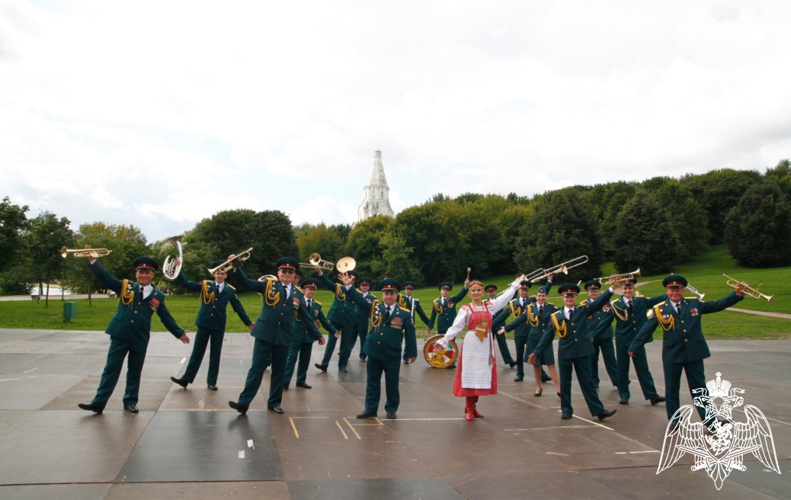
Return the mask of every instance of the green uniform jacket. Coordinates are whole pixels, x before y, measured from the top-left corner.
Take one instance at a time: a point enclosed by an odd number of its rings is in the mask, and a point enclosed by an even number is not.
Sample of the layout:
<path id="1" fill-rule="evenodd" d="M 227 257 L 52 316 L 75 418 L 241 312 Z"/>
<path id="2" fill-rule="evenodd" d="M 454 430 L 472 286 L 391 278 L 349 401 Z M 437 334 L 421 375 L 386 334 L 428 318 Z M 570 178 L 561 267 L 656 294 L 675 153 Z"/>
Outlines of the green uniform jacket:
<path id="1" fill-rule="evenodd" d="M 453 297 L 448 297 L 447 301 L 447 305 L 443 306 L 441 297 L 434 300 L 433 303 L 432 313 L 428 323 L 428 328 L 432 329 L 438 316 L 437 327 L 438 333 L 447 331 L 453 323 L 457 315 L 456 305 L 465 297 L 468 291 L 465 286 L 460 293 Z"/>
<path id="2" fill-rule="evenodd" d="M 539 356 L 553 339 L 556 332 L 563 335 L 558 342 L 558 359 L 571 359 L 591 356 L 594 352 L 588 331 L 588 316 L 604 306 L 613 293 L 608 289 L 591 303 L 575 306 L 571 321 L 565 319 L 565 307 L 559 307 L 557 311 L 551 315 L 549 326 L 545 330 L 536 348 L 533 352 Z M 555 326 L 556 321 L 559 329 Z"/>
<path id="3" fill-rule="evenodd" d="M 218 295 L 216 291 L 216 283 L 212 280 L 206 280 L 200 283 L 191 281 L 181 271 L 176 279 L 188 290 L 200 293 L 201 305 L 194 324 L 198 327 L 218 331 L 225 331 L 226 321 L 226 310 L 229 302 L 246 327 L 253 323 L 248 316 L 233 287 L 226 282 L 222 292 Z"/>
<path id="4" fill-rule="evenodd" d="M 519 330 L 527 325 L 527 332 L 526 336 L 531 337 L 536 336 L 540 337 L 543 333 L 550 325 L 551 315 L 557 311 L 557 307 L 553 304 L 545 302 L 541 314 L 538 314 L 538 304 L 535 301 L 510 323 L 505 326 L 505 330 L 509 332 L 515 329 Z M 531 314 L 538 318 L 538 326 L 532 326 L 527 320 L 528 308 Z"/>
<path id="5" fill-rule="evenodd" d="M 734 292 L 714 302 L 704 302 L 696 298 L 683 298 L 681 302 L 681 315 L 677 313 L 669 300 L 654 306 L 651 318 L 647 320 L 629 347 L 629 351 L 633 352 L 643 346 L 651 336 L 657 325 L 661 325 L 664 333 L 663 344 L 663 363 L 682 363 L 701 360 L 710 357 L 710 352 L 706 341 L 701 329 L 701 315 L 721 311 L 744 299 Z"/>
<path id="6" fill-rule="evenodd" d="M 506 307 L 496 314 L 492 321 L 494 326 L 501 326 L 512 314 L 515 318 L 526 312 L 526 308 L 521 307 L 521 297 L 518 297 L 518 290 L 514 299 L 510 301 Z M 526 321 L 517 324 L 514 337 L 529 337 L 530 328 Z M 533 297 L 526 297 L 526 307 L 535 302 L 537 298 Z M 548 281 L 545 286 L 545 291 L 548 295 L 553 283 Z"/>
<path id="7" fill-rule="evenodd" d="M 618 299 L 611 302 L 611 308 L 616 320 L 615 336 L 616 338 L 616 346 L 625 348 L 632 343 L 636 335 L 644 325 L 647 319 L 647 310 L 666 299 L 666 295 L 650 298 L 642 297 L 633 297 L 632 312 L 629 311 L 625 300 L 623 296 Z M 649 338 L 647 342 L 652 342 L 654 338 Z"/>
<path id="8" fill-rule="evenodd" d="M 609 304 L 605 304 L 602 308 L 592 313 L 588 318 L 588 326 L 589 334 L 592 339 L 608 339 L 613 337 L 613 329 L 612 324 L 613 314 L 611 306 Z M 589 304 L 593 302 L 593 299 L 588 299 L 582 304 Z"/>
<path id="9" fill-rule="evenodd" d="M 105 287 L 115 292 L 120 299 L 117 310 L 105 331 L 110 336 L 141 345 L 147 345 L 150 337 L 151 323 L 151 318 L 155 310 L 164 325 L 176 338 L 180 338 L 184 333 L 184 329 L 180 328 L 165 306 L 165 295 L 158 289 L 152 285 L 153 291 L 146 298 L 141 300 L 140 286 L 135 282 L 127 280 L 119 280 L 109 274 L 97 259 L 89 267 L 93 273 Z"/>
<path id="10" fill-rule="evenodd" d="M 354 305 L 354 316 L 353 316 L 355 324 L 362 329 L 359 331 L 368 332 L 368 322 L 369 316 L 367 312 L 355 304 Z M 370 304 L 377 300 L 375 296 L 369 292 L 365 295 L 364 295 L 364 299 Z M 359 289 L 355 290 L 362 295 L 363 295 L 361 291 Z"/>
<path id="11" fill-rule="evenodd" d="M 355 322 L 355 304 L 347 299 L 347 291 L 342 283 L 333 283 L 326 275 L 322 273 L 317 278 L 322 282 L 326 289 L 332 291 L 335 296 L 333 303 L 327 315 L 328 319 L 337 325 L 344 327 L 352 326 Z"/>
<path id="12" fill-rule="evenodd" d="M 272 277 L 263 282 L 247 278 L 242 269 L 237 269 L 233 271 L 235 279 L 249 289 L 262 294 L 263 303 L 261 312 L 251 333 L 254 338 L 277 345 L 286 346 L 291 345 L 291 338 L 294 327 L 294 317 L 301 317 L 309 333 L 316 341 L 322 336 L 315 324 L 313 317 L 306 307 L 302 291 L 298 286 L 292 285 L 292 294 L 287 302 L 282 299 L 285 291 L 284 286 L 277 278 Z"/>
<path id="13" fill-rule="evenodd" d="M 410 311 L 395 304 L 393 314 L 385 320 L 387 309 L 384 303 L 377 300 L 370 304 L 352 287 L 348 292 L 348 297 L 370 314 L 371 328 L 366 338 L 365 351 L 369 357 L 383 361 L 394 360 L 400 360 L 402 352 L 402 342 L 405 338 L 404 356 L 408 358 L 417 357 L 416 335 Z"/>
<path id="14" fill-rule="evenodd" d="M 495 314 L 492 320 L 492 332 L 497 332 L 501 327 L 505 326 L 505 321 L 510 314 L 509 307 L 507 306 Z M 518 290 L 513 292 L 514 298 L 518 297 Z M 492 302 L 488 297 L 483 303 Z"/>
<path id="15" fill-rule="evenodd" d="M 427 326 L 430 320 L 429 319 L 421 307 L 419 299 L 401 294 L 399 294 L 397 300 L 397 304 L 401 307 L 409 310 L 413 320 L 414 325 L 414 318 L 413 309 L 421 319 Z"/>
<path id="16" fill-rule="evenodd" d="M 322 304 L 314 299 L 313 299 L 309 312 L 314 316 L 316 321 L 322 325 L 332 336 L 338 331 L 324 315 L 322 311 Z M 292 343 L 314 343 L 317 339 L 307 334 L 307 330 L 301 318 L 296 316 L 292 339 Z M 303 304 L 305 300 L 303 296 Z"/>

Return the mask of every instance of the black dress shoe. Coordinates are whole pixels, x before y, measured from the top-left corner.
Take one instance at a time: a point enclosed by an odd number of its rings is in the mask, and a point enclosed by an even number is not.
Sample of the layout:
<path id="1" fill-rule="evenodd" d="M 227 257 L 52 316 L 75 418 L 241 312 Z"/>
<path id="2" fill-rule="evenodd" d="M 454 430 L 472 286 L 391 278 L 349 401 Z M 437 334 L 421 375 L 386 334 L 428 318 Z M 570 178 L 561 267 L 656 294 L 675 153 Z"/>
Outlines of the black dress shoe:
<path id="1" fill-rule="evenodd" d="M 517 364 L 517 362 L 513 361 L 511 362 L 508 363 L 508 364 L 510 368 L 515 368 Z"/>
<path id="2" fill-rule="evenodd" d="M 217 391 L 218 389 L 218 387 L 216 385 L 208 384 L 208 389 L 213 391 Z"/>
<path id="3" fill-rule="evenodd" d="M 269 406 L 267 409 L 278 414 L 282 414 L 284 413 L 283 409 L 279 406 Z"/>
<path id="4" fill-rule="evenodd" d="M 595 383 L 594 384 L 594 388 L 597 389 L 598 389 L 599 385 L 599 383 L 597 382 Z"/>
<path id="5" fill-rule="evenodd" d="M 99 406 L 99 405 L 93 403 L 87 404 L 83 404 L 81 403 L 77 405 L 79 408 L 87 411 L 91 411 L 95 413 L 100 414 L 102 413 L 104 408 Z"/>
<path id="6" fill-rule="evenodd" d="M 651 398 L 650 401 L 652 406 L 654 406 L 660 403 L 665 402 L 666 398 L 661 396 L 657 396 L 659 397 Z"/>
<path id="7" fill-rule="evenodd" d="M 572 414 L 568 413 L 563 413 L 561 417 L 564 420 L 570 419 L 572 418 Z"/>
<path id="8" fill-rule="evenodd" d="M 362 356 L 362 354 L 359 358 L 361 362 L 365 362 L 367 360 L 367 356 Z"/>
<path id="9" fill-rule="evenodd" d="M 519 382 L 523 381 L 524 377 L 525 376 L 519 375 L 518 375 L 514 378 L 514 382 Z"/>
<path id="10" fill-rule="evenodd" d="M 283 390 L 289 390 L 289 383 L 284 383 L 283 388 Z"/>
<path id="11" fill-rule="evenodd" d="M 344 373 L 348 373 L 348 369 L 346 368 L 338 368 L 338 371 Z"/>
<path id="12" fill-rule="evenodd" d="M 539 392 L 534 392 L 534 397 L 539 397 L 541 396 L 543 392 L 543 388 L 538 391 Z"/>
<path id="13" fill-rule="evenodd" d="M 238 403 L 234 401 L 229 401 L 228 403 L 230 407 L 234 409 L 238 412 L 243 415 L 248 411 L 248 407 L 245 406 Z"/>
<path id="14" fill-rule="evenodd" d="M 314 365 L 315 367 L 323 372 L 326 372 L 327 370 L 327 366 L 322 365 L 318 363 L 315 363 Z"/>
<path id="15" fill-rule="evenodd" d="M 137 414 L 139 411 L 136 405 L 132 404 L 128 404 L 130 405 L 124 405 L 124 410 L 128 411 L 134 414 Z"/>
<path id="16" fill-rule="evenodd" d="M 394 412 L 387 412 L 386 417 L 388 419 L 396 419 L 397 417 L 396 413 Z"/>
<path id="17" fill-rule="evenodd" d="M 178 378 L 171 376 L 170 378 L 172 382 L 179 385 L 183 388 L 187 388 L 185 387 L 190 383 L 180 378 Z"/>
<path id="18" fill-rule="evenodd" d="M 363 411 L 363 412 L 357 415 L 356 418 L 361 419 L 373 418 L 377 417 L 377 412 L 373 411 Z"/>
<path id="19" fill-rule="evenodd" d="M 299 382 L 295 384 L 297 385 L 295 386 L 306 389 L 312 389 L 312 386 L 311 386 L 306 383 L 299 383 Z"/>
<path id="20" fill-rule="evenodd" d="M 624 398 L 620 398 L 619 400 L 619 404 L 626 405 L 628 404 L 629 400 Z"/>
<path id="21" fill-rule="evenodd" d="M 600 421 L 610 417 L 615 414 L 617 410 L 605 410 L 597 415 L 597 417 Z"/>
<path id="22" fill-rule="evenodd" d="M 551 377 L 547 377 L 543 376 L 542 375 L 541 382 L 544 383 L 548 382 L 552 380 Z"/>

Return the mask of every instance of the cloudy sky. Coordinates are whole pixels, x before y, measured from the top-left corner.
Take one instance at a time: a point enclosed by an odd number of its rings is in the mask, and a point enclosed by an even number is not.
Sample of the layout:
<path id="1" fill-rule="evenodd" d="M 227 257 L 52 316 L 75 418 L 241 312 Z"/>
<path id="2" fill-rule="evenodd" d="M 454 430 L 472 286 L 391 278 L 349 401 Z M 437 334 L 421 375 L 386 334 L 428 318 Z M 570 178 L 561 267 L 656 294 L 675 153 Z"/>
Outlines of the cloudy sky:
<path id="1" fill-rule="evenodd" d="M 468 192 L 530 195 L 565 186 L 698 173 L 720 168 L 764 170 L 791 156 L 791 1 L 496 1 L 430 0 L 387 2 L 342 0 L 289 2 L 2 0 L 0 14 L 0 195 L 30 206 L 30 217 L 47 210 L 79 223 L 98 221 L 139 226 L 151 242 L 192 228 L 196 222 L 224 209 L 284 210 L 295 223 L 354 223 L 376 148 L 381 150 L 394 211 L 424 202 L 437 192 L 455 195 Z"/>

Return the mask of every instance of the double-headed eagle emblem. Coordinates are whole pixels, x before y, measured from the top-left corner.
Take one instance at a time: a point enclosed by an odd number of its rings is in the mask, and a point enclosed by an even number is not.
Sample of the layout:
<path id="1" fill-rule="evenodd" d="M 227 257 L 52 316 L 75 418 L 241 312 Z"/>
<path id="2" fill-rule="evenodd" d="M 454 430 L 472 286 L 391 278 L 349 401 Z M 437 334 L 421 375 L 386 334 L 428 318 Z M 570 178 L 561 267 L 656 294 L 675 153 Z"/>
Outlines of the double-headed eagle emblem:
<path id="1" fill-rule="evenodd" d="M 744 394 L 745 390 L 731 387 L 731 383 L 722 379 L 719 371 L 715 380 L 708 381 L 706 388 L 693 389 L 694 404 L 705 411 L 704 421 L 692 423 L 690 419 L 695 412 L 692 405 L 684 405 L 675 412 L 667 427 L 657 474 L 672 466 L 687 452 L 695 456 L 695 464 L 691 467 L 692 471 L 704 469 L 713 480 L 718 491 L 733 469 L 745 471 L 746 467 L 743 463 L 743 455 L 751 453 L 768 468 L 781 474 L 771 431 L 768 421 L 760 409 L 752 405 L 744 406 L 747 422 L 737 422 L 733 420 L 732 413 L 734 409 L 743 405 L 745 399 L 737 394 Z M 714 402 L 721 399 L 719 406 Z"/>

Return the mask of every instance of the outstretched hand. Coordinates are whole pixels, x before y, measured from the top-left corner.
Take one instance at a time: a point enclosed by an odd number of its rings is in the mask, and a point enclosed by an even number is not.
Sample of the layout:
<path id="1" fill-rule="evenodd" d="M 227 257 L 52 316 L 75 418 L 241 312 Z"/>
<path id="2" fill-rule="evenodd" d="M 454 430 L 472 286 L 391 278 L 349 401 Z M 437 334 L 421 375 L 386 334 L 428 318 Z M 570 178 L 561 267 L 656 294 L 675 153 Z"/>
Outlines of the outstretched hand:
<path id="1" fill-rule="evenodd" d="M 180 341 L 185 344 L 189 344 L 190 343 L 190 339 L 187 334 L 189 331 L 190 330 L 185 330 L 184 332 L 179 338 Z"/>
<path id="2" fill-rule="evenodd" d="M 503 335 L 505 333 L 505 329 L 506 328 L 502 327 L 496 332 L 499 335 Z"/>
<path id="3" fill-rule="evenodd" d="M 349 285 L 353 284 L 354 277 L 345 272 L 341 273 L 339 273 L 338 278 L 343 284 L 348 286 Z"/>

